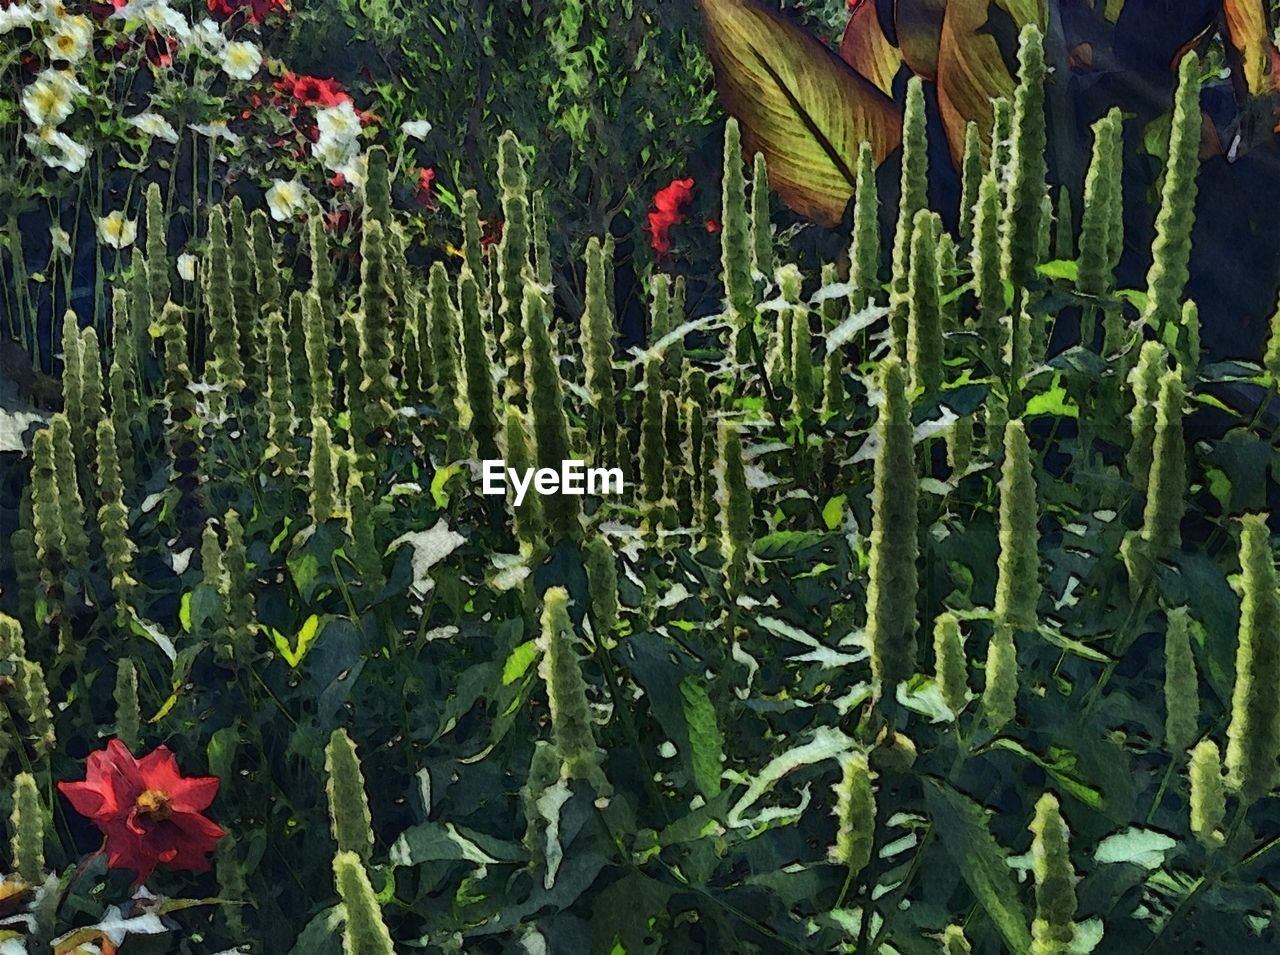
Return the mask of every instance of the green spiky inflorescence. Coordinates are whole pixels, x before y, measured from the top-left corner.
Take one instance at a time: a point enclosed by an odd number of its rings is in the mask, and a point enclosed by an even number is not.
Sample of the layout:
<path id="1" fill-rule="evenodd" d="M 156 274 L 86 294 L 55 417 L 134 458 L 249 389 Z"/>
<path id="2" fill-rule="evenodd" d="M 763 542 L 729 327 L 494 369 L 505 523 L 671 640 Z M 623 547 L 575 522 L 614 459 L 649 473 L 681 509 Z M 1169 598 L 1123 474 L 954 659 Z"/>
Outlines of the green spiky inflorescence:
<path id="1" fill-rule="evenodd" d="M 691 468 L 683 453 L 686 419 L 679 396 L 674 391 L 667 391 L 664 398 L 663 425 L 665 456 L 667 461 L 666 494 L 675 510 L 668 508 L 664 517 L 667 524 L 671 525 L 673 521 L 680 526 L 687 526 L 692 520 L 693 504 Z"/>
<path id="2" fill-rule="evenodd" d="M 545 296 L 537 286 L 530 284 L 525 287 L 523 318 L 526 334 L 529 402 L 533 423 L 535 455 L 538 467 L 559 470 L 563 461 L 572 459 L 562 384 L 547 323 Z M 545 497 L 542 502 L 548 531 L 553 539 L 577 539 L 581 532 L 581 496 L 557 493 Z"/>
<path id="3" fill-rule="evenodd" d="M 935 681 L 948 708 L 958 716 L 966 706 L 968 701 L 967 666 L 962 636 L 958 619 L 952 613 L 942 613 L 935 619 L 934 630 Z"/>
<path id="4" fill-rule="evenodd" d="M 135 246 L 130 261 L 130 273 L 127 281 L 128 321 L 136 347 L 140 354 L 150 352 L 154 344 L 149 337 L 150 326 L 162 313 L 167 300 L 154 308 L 148 266 L 142 251 Z M 167 276 L 168 263 L 166 261 L 165 270 Z"/>
<path id="5" fill-rule="evenodd" d="M 998 623 L 988 647 L 985 669 L 985 682 L 982 700 L 982 716 L 990 731 L 996 733 L 1013 720 L 1016 714 L 1016 700 L 1018 688 L 1018 664 L 1012 628 Z"/>
<path id="6" fill-rule="evenodd" d="M 719 459 L 716 470 L 718 477 L 718 495 L 717 503 L 720 521 L 720 551 L 724 559 L 724 577 L 726 590 L 732 603 L 745 592 L 752 542 L 752 499 L 746 477 L 741 438 L 737 426 L 725 420 L 720 426 Z"/>
<path id="7" fill-rule="evenodd" d="M 1037 608 L 1041 591 L 1040 574 L 1037 492 L 1028 440 L 1022 420 L 1013 420 L 1005 425 L 1004 456 L 1000 485 L 999 528 L 1000 551 L 994 610 L 997 621 L 1017 629 L 1034 630 L 1038 625 Z"/>
<path id="8" fill-rule="evenodd" d="M 993 173 L 1000 188 L 1002 198 L 1006 187 L 1011 159 L 1013 114 L 1012 105 L 1006 97 L 999 97 L 992 102 L 992 129 L 988 171 Z"/>
<path id="9" fill-rule="evenodd" d="M 700 482 L 696 507 L 698 524 L 703 532 L 699 544 L 704 550 L 717 551 L 719 546 L 720 522 L 720 482 L 716 474 L 719 461 L 719 444 L 717 428 L 707 425 L 704 429 L 700 447 L 693 449 L 697 459 Z"/>
<path id="10" fill-rule="evenodd" d="M 145 203 L 146 253 L 146 278 L 149 294 L 149 308 L 152 315 L 159 315 L 171 294 L 170 262 L 167 233 L 168 218 L 166 214 L 159 184 L 153 182 L 147 186 Z"/>
<path id="11" fill-rule="evenodd" d="M 123 657 L 117 664 L 116 679 L 113 691 L 113 701 L 115 705 L 115 734 L 131 752 L 136 752 L 141 744 L 141 719 L 138 692 L 138 682 L 137 671 L 134 661 L 128 657 Z"/>
<path id="12" fill-rule="evenodd" d="M 253 255 L 254 275 L 258 299 L 263 307 L 274 307 L 281 299 L 281 290 L 278 258 L 267 212 L 262 209 L 255 209 L 251 216 L 251 236 Z"/>
<path id="13" fill-rule="evenodd" d="M 238 196 L 233 197 L 228 207 L 228 245 L 230 257 L 231 288 L 238 339 L 246 381 L 258 392 L 262 387 L 264 367 L 259 317 L 260 305 L 256 290 L 252 240 L 248 219 L 242 202 Z"/>
<path id="14" fill-rule="evenodd" d="M 384 427 L 391 419 L 395 382 L 391 375 L 392 345 L 391 315 L 394 304 L 390 286 L 386 244 L 386 233 L 382 225 L 375 219 L 365 223 L 361 245 L 361 269 L 360 292 L 361 314 L 360 361 L 363 377 L 360 385 L 372 429 Z"/>
<path id="15" fill-rule="evenodd" d="M 44 812 L 35 778 L 29 772 L 20 772 L 14 778 L 13 809 L 10 821 L 12 835 L 11 844 L 14 873 L 27 884 L 35 886 L 43 884 L 45 877 L 44 838 Z"/>
<path id="16" fill-rule="evenodd" d="M 465 265 L 459 279 L 458 291 L 461 322 L 462 356 L 465 373 L 466 402 L 470 410 L 470 433 L 478 460 L 498 458 L 496 400 L 488 342 L 484 331 L 482 293 L 475 274 Z"/>
<path id="17" fill-rule="evenodd" d="M 32 452 L 32 491 L 33 533 L 43 586 L 48 594 L 61 594 L 67 559 L 67 548 L 59 502 L 58 479 L 52 431 L 46 428 L 37 432 L 33 439 Z"/>
<path id="18" fill-rule="evenodd" d="M 507 383 L 507 397 L 521 396 L 524 390 L 525 362 L 525 331 L 522 319 L 525 298 L 527 294 L 525 273 L 529 266 L 530 248 L 530 217 L 527 180 L 520 151 L 520 144 L 513 133 L 507 131 L 499 139 L 498 168 L 503 218 L 503 233 L 498 248 L 498 270 L 501 301 L 495 311 L 495 327 L 503 347 L 508 368 Z"/>
<path id="19" fill-rule="evenodd" d="M 1187 608 L 1183 607 L 1168 612 L 1164 651 L 1165 673 L 1164 679 L 1165 723 L 1165 747 L 1172 753 L 1180 753 L 1188 748 L 1198 735 L 1199 707 L 1197 672 L 1190 641 L 1190 616 Z"/>
<path id="20" fill-rule="evenodd" d="M 834 788 L 836 799 L 834 811 L 837 821 L 836 839 L 830 851 L 831 861 L 846 867 L 849 874 L 854 877 L 864 869 L 871 859 L 875 840 L 876 822 L 876 805 L 872 785 L 872 775 L 865 752 L 852 751 L 841 759 L 841 780 Z"/>
<path id="21" fill-rule="evenodd" d="M 68 309 L 63 316 L 61 337 L 63 368 L 62 382 L 63 412 L 73 424 L 73 430 L 82 426 L 85 416 L 83 399 L 82 341 L 78 320 L 74 312 Z"/>
<path id="22" fill-rule="evenodd" d="M 288 349 L 283 315 L 278 310 L 271 312 L 267 319 L 267 360 L 266 375 L 269 447 L 268 455 L 274 462 L 278 474 L 291 474 L 296 464 L 296 456 L 293 444 L 294 426 L 294 411 L 288 373 Z"/>
<path id="23" fill-rule="evenodd" d="M 256 596 L 253 587 L 253 578 L 250 573 L 243 526 L 240 515 L 234 510 L 228 510 L 223 521 L 226 534 L 226 542 L 222 557 L 222 565 L 225 571 L 224 580 L 232 656 L 241 663 L 247 659 L 252 646 L 252 629 L 254 624 Z"/>
<path id="24" fill-rule="evenodd" d="M 553 274 L 548 215 L 545 194 L 541 189 L 532 194 L 531 211 L 532 239 L 532 261 L 537 282 L 544 287 L 552 284 Z"/>
<path id="25" fill-rule="evenodd" d="M 972 415 L 965 415 L 957 418 L 946 435 L 948 465 L 954 478 L 964 475 L 972 462 L 974 439 L 974 420 Z"/>
<path id="26" fill-rule="evenodd" d="M 77 469 L 70 424 L 65 414 L 57 413 L 51 419 L 50 428 L 53 440 L 54 461 L 57 477 L 57 499 L 68 562 L 71 567 L 85 571 L 89 565 L 89 541 L 86 530 L 86 509 L 78 487 Z"/>
<path id="27" fill-rule="evenodd" d="M 241 355 L 242 344 L 232 287 L 232 269 L 227 238 L 227 227 L 225 215 L 221 207 L 215 205 L 209 212 L 209 248 L 203 270 L 206 316 L 213 359 L 210 371 L 212 379 L 228 393 L 235 394 L 244 388 L 246 372 Z"/>
<path id="28" fill-rule="evenodd" d="M 606 538 L 598 534 L 588 541 L 584 549 L 585 563 L 589 587 L 591 616 L 596 640 L 608 646 L 611 641 L 610 636 L 618 625 L 620 617 L 617 571 L 614 550 Z"/>
<path id="29" fill-rule="evenodd" d="M 1163 345 L 1154 341 L 1145 341 L 1142 346 L 1135 366 L 1128 376 L 1133 402 L 1133 409 L 1130 416 L 1131 440 L 1126 459 L 1126 467 L 1135 489 L 1142 493 L 1147 490 L 1154 449 L 1157 409 L 1161 379 L 1167 367 L 1167 353 Z"/>
<path id="30" fill-rule="evenodd" d="M 392 203 L 389 158 L 385 149 L 380 146 L 374 146 L 367 151 L 367 172 L 364 187 L 365 217 L 366 221 L 375 221 L 385 230 L 389 229 L 392 223 Z"/>
<path id="31" fill-rule="evenodd" d="M 585 307 L 581 328 L 585 383 L 595 416 L 592 426 L 592 435 L 604 461 L 611 464 L 617 460 L 616 400 L 613 373 L 614 339 L 614 323 L 613 304 L 608 295 L 608 282 L 605 275 L 605 255 L 600 239 L 591 236 L 586 247 L 586 272 Z"/>
<path id="32" fill-rule="evenodd" d="M 351 450 L 358 455 L 363 454 L 368 446 L 368 440 L 376 427 L 375 412 L 370 407 L 371 403 L 362 388 L 366 376 L 362 367 L 363 335 L 362 322 L 359 315 L 345 311 L 340 320 L 341 349 L 343 358 L 341 372 L 348 418 L 347 429 Z"/>
<path id="33" fill-rule="evenodd" d="M 343 955 L 394 955 L 394 946 L 388 929 L 382 917 L 379 904 L 361 859 L 356 853 L 341 851 L 335 855 L 333 864 L 336 884 L 343 911 Z"/>
<path id="34" fill-rule="evenodd" d="M 1148 273 L 1147 304 L 1142 319 L 1159 336 L 1163 336 L 1165 327 L 1179 320 L 1179 303 L 1188 280 L 1192 229 L 1194 224 L 1202 122 L 1200 103 L 1201 78 L 1199 56 L 1193 51 L 1187 51 L 1179 65 L 1179 79 L 1175 100 L 1160 208 L 1156 220 L 1156 234 L 1152 247 L 1152 264 Z"/>
<path id="35" fill-rule="evenodd" d="M 316 416 L 312 418 L 311 443 L 308 472 L 308 488 L 311 518 L 317 526 L 332 518 L 336 508 L 335 484 L 336 480 L 332 431 L 326 418 Z"/>
<path id="36" fill-rule="evenodd" d="M 850 251 L 850 310 L 855 313 L 861 311 L 874 301 L 879 292 L 880 243 L 878 190 L 875 175 L 876 166 L 872 146 L 865 142 L 860 145 L 855 183 L 856 192 L 853 218 L 852 241 Z"/>
<path id="37" fill-rule="evenodd" d="M 324 309 L 327 320 L 331 323 L 337 318 L 337 299 L 334 294 L 335 282 L 335 269 L 331 258 L 330 245 L 323 216 L 317 212 L 311 215 L 308 222 L 308 255 L 311 273 L 310 291 L 316 294 Z"/>
<path id="38" fill-rule="evenodd" d="M 984 168 L 979 127 L 976 121 L 970 120 L 966 126 L 964 147 L 961 165 L 961 196 L 959 212 L 959 234 L 962 241 L 968 243 L 973 240 L 977 204 L 979 199 L 979 190 L 984 173 Z"/>
<path id="39" fill-rule="evenodd" d="M 326 792 L 329 810 L 331 834 L 340 852 L 350 852 L 366 863 L 371 858 L 374 842 L 371 813 L 369 808 L 364 777 L 355 745 L 343 728 L 333 730 L 325 751 Z"/>
<path id="40" fill-rule="evenodd" d="M 1155 417 L 1155 433 L 1141 536 L 1155 554 L 1164 555 L 1179 549 L 1181 542 L 1180 524 L 1185 509 L 1187 485 L 1185 457 L 1186 453 L 1182 427 L 1184 391 L 1181 374 L 1176 371 L 1168 371 L 1161 377 Z"/>
<path id="41" fill-rule="evenodd" d="M 907 350 L 912 390 L 922 389 L 926 394 L 933 394 L 941 388 L 943 368 L 943 335 L 937 248 L 938 235 L 942 225 L 936 213 L 923 210 L 917 214 L 913 227 L 907 296 Z"/>
<path id="42" fill-rule="evenodd" d="M 1178 367 L 1182 370 L 1184 385 L 1190 390 L 1196 378 L 1201 359 L 1201 334 L 1199 310 L 1197 303 L 1192 300 L 1183 301 L 1180 325 L 1175 352 Z"/>
<path id="43" fill-rule="evenodd" d="M 1219 749 L 1216 743 L 1209 739 L 1202 739 L 1191 751 L 1188 770 L 1190 795 L 1189 800 L 1190 827 L 1199 842 L 1208 849 L 1217 849 L 1225 843 L 1225 835 L 1222 829 L 1226 813 L 1226 786 L 1223 774 Z"/>
<path id="44" fill-rule="evenodd" d="M 1119 182 L 1123 159 L 1121 135 L 1122 118 L 1118 108 L 1114 108 L 1092 125 L 1094 140 L 1091 160 L 1084 187 L 1084 199 L 1079 248 L 1077 287 L 1082 294 L 1100 297 L 1110 289 L 1116 263 L 1112 259 L 1112 239 L 1110 232 L 1116 222 L 1108 204 L 1121 187 Z M 1086 346 L 1092 345 L 1092 334 L 1083 339 Z"/>
<path id="45" fill-rule="evenodd" d="M 1033 873 L 1035 881 L 1035 917 L 1032 927 L 1032 955 L 1066 955 L 1075 936 L 1074 916 L 1076 912 L 1075 873 L 1069 856 L 1068 831 L 1060 812 L 1058 800 L 1051 793 L 1046 793 L 1037 801 L 1034 818 L 1029 828 L 1033 836 L 1031 852 Z"/>
<path id="46" fill-rule="evenodd" d="M 584 680 L 568 609 L 569 599 L 567 591 L 561 587 L 552 587 L 545 592 L 538 647 L 542 654 L 538 670 L 546 689 L 551 718 L 552 740 L 561 761 L 563 776 L 572 779 L 583 779 L 598 783 L 602 778 L 600 766 L 602 755 L 595 742 Z"/>
<path id="47" fill-rule="evenodd" d="M 460 205 L 464 261 L 479 285 L 483 285 L 486 276 L 478 194 L 475 189 L 467 189 L 462 194 Z"/>
<path id="48" fill-rule="evenodd" d="M 754 155 L 751 185 L 751 213 L 752 259 L 755 275 L 770 276 L 774 271 L 774 259 L 767 165 L 764 153 L 758 152 Z"/>
<path id="49" fill-rule="evenodd" d="M 1046 196 L 1045 66 L 1042 34 L 1036 24 L 1028 24 L 1021 30 L 1019 46 L 1019 82 L 1014 99 L 1009 180 L 1002 239 L 1002 262 L 1004 275 L 1017 286 L 1026 286 L 1035 281 L 1043 214 L 1042 199 Z"/>
<path id="50" fill-rule="evenodd" d="M 665 452 L 665 439 L 663 427 L 664 400 L 661 385 L 661 358 L 653 357 L 645 363 L 639 449 L 642 500 L 651 508 L 659 506 L 664 496 Z"/>
<path id="51" fill-rule="evenodd" d="M 429 311 L 429 340 L 431 351 L 433 401 L 447 428 L 447 445 L 446 456 L 452 461 L 462 454 L 462 436 L 458 427 L 459 373 L 458 343 L 461 336 L 457 312 L 450 295 L 450 281 L 443 263 L 435 262 L 430 269 L 428 289 Z"/>
<path id="52" fill-rule="evenodd" d="M 690 490 L 696 512 L 704 484 L 715 481 L 700 468 L 700 454 L 705 434 L 708 430 L 707 419 L 711 409 L 706 372 L 695 366 L 689 366 L 681 382 L 681 399 L 687 411 L 687 442 L 681 451 L 690 468 Z"/>
<path id="53" fill-rule="evenodd" d="M 123 483 L 116 443 L 116 433 L 110 419 L 105 419 L 98 424 L 96 445 L 98 462 L 99 500 L 98 522 L 102 532 L 104 556 L 118 608 L 117 616 L 123 622 L 126 618 L 125 609 L 136 583 L 132 576 L 134 546 L 129 537 L 128 511 L 123 502 Z"/>
<path id="54" fill-rule="evenodd" d="M 866 610 L 868 639 L 873 676 L 886 688 L 907 680 L 914 673 L 916 658 L 916 622 L 918 527 L 916 466 L 910 401 L 906 392 L 906 373 L 899 358 L 892 356 L 883 362 L 880 370 L 881 402 L 876 430 L 879 445 L 875 460 Z"/>
<path id="55" fill-rule="evenodd" d="M 1058 191 L 1054 219 L 1055 228 L 1052 246 L 1052 257 L 1058 260 L 1071 260 L 1075 254 L 1074 225 L 1071 195 L 1066 186 L 1061 186 Z"/>
<path id="56" fill-rule="evenodd" d="M 333 381 L 329 363 L 333 343 L 330 324 L 320 297 L 314 290 L 306 295 L 304 306 L 308 390 L 310 417 L 328 420 L 333 412 L 332 392 Z"/>
<path id="57" fill-rule="evenodd" d="M 981 180 L 976 210 L 971 262 L 977 307 L 977 326 L 985 363 L 989 371 L 994 372 L 1002 368 L 1002 317 L 1006 311 L 1000 260 L 1000 189 L 996 177 L 989 173 Z"/>
<path id="58" fill-rule="evenodd" d="M 722 279 L 727 307 L 733 326 L 733 355 L 740 364 L 751 360 L 750 337 L 754 329 L 756 299 L 752 276 L 752 251 L 739 126 L 735 118 L 730 117 L 725 128 L 723 163 L 721 229 L 721 251 Z"/>
<path id="59" fill-rule="evenodd" d="M 903 120 L 900 202 L 892 252 L 891 325 L 893 345 L 898 356 L 907 356 L 908 293 L 912 236 L 918 213 L 927 208 L 928 166 L 926 117 L 922 79 L 914 76 L 908 81 L 906 102 Z"/>
<path id="60" fill-rule="evenodd" d="M 1239 793 L 1243 802 L 1249 804 L 1266 794 L 1276 781 L 1277 757 L 1280 753 L 1280 698 L 1274 690 L 1280 683 L 1280 600 L 1273 554 L 1265 515 L 1251 514 L 1243 516 L 1240 542 L 1241 586 L 1242 597 L 1236 658 L 1236 669 L 1225 763 L 1231 788 Z"/>
<path id="61" fill-rule="evenodd" d="M 81 331 L 80 353 L 81 371 L 80 407 L 81 419 L 73 430 L 73 443 L 77 456 L 78 464 L 82 467 L 89 465 L 94 460 L 97 425 L 104 417 L 106 408 L 102 376 L 101 354 L 97 332 L 93 327 L 87 327 Z"/>
<path id="62" fill-rule="evenodd" d="M 944 332 L 950 333 L 960 331 L 959 297 L 955 295 L 958 282 L 958 252 L 955 240 L 938 222 L 939 231 L 936 256 L 938 268 L 940 307 Z"/>
<path id="63" fill-rule="evenodd" d="M 522 547 L 533 550 L 541 549 L 545 523 L 541 496 L 537 494 L 526 494 L 519 506 L 515 504 L 515 490 L 509 486 L 508 498 L 511 504 L 515 534 Z M 518 408 L 508 405 L 505 425 L 505 458 L 508 467 L 522 473 L 534 466 L 534 454 L 524 415 Z"/>

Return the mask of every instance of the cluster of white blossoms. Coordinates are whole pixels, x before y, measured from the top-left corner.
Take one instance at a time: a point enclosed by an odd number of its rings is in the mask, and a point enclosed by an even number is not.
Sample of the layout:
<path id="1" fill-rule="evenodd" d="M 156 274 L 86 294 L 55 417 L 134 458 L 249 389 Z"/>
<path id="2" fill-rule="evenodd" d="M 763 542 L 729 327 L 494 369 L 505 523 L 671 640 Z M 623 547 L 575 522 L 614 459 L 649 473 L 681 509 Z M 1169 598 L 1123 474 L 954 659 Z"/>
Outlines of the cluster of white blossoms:
<path id="1" fill-rule="evenodd" d="M 19 29 L 32 31 L 33 41 L 47 53 L 48 64 L 21 93 L 20 106 L 35 128 L 22 134 L 25 143 L 45 165 L 77 174 L 84 168 L 92 149 L 60 128 L 75 112 L 78 99 L 91 93 L 75 72 L 78 65 L 93 53 L 95 30 L 101 30 L 89 16 L 69 13 L 61 0 L 30 0 L 0 9 L 0 37 Z M 144 30 L 163 39 L 176 41 L 178 50 L 189 51 L 215 63 L 227 76 L 240 81 L 252 79 L 263 66 L 263 54 L 254 42 L 228 40 L 219 24 L 207 18 L 193 25 L 165 0 L 132 0 L 109 15 L 109 19 L 123 24 L 125 32 Z M 147 136 L 176 144 L 179 135 L 170 122 L 151 110 L 126 118 L 126 122 Z M 210 129 L 209 135 L 218 135 L 218 130 Z"/>
<path id="2" fill-rule="evenodd" d="M 367 157 L 361 150 L 360 139 L 362 128 L 362 122 L 351 101 L 347 100 L 335 106 L 318 109 L 316 115 L 318 137 L 312 149 L 313 156 L 328 170 L 340 175 L 355 188 L 362 189 L 367 177 Z"/>

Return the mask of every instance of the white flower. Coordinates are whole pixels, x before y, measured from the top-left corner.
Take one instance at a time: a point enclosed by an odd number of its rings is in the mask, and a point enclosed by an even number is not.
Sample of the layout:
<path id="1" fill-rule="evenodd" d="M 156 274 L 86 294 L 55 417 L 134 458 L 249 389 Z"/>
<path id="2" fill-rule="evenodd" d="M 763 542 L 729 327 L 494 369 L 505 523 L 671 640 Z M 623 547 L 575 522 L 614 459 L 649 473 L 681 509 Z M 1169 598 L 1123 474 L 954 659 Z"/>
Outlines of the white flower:
<path id="1" fill-rule="evenodd" d="M 70 241 L 70 237 L 69 232 L 55 225 L 50 227 L 50 238 L 54 254 L 70 255 L 72 251 Z"/>
<path id="2" fill-rule="evenodd" d="M 327 169 L 335 172 L 354 161 L 359 152 L 357 142 L 341 140 L 331 137 L 321 136 L 312 149 L 312 156 Z"/>
<path id="3" fill-rule="evenodd" d="M 207 17 L 191 28 L 186 39 L 188 45 L 208 55 L 215 55 L 219 54 L 227 42 L 217 23 Z"/>
<path id="4" fill-rule="evenodd" d="M 154 112 L 145 112 L 128 118 L 127 122 L 147 135 L 176 144 L 179 139 L 177 132 L 165 118 Z"/>
<path id="5" fill-rule="evenodd" d="M 425 120 L 420 120 L 416 121 L 407 121 L 401 124 L 401 129 L 407 137 L 422 140 L 429 134 L 433 127 L 431 123 Z"/>
<path id="6" fill-rule="evenodd" d="M 221 63 L 223 71 L 232 78 L 242 80 L 248 80 L 254 77 L 262 65 L 262 55 L 257 46 L 250 42 L 244 41 L 236 41 L 227 43 L 221 54 Z"/>
<path id="7" fill-rule="evenodd" d="M 196 276 L 196 271 L 197 261 L 194 255 L 187 253 L 183 253 L 178 256 L 177 263 L 177 268 L 179 276 L 185 281 L 194 281 Z"/>
<path id="8" fill-rule="evenodd" d="M 275 179 L 271 188 L 266 193 L 265 197 L 272 218 L 277 221 L 286 221 L 290 219 L 295 211 L 303 207 L 306 192 L 303 186 L 297 181 L 286 181 Z"/>
<path id="9" fill-rule="evenodd" d="M 86 92 L 85 88 L 68 73 L 52 69 L 46 69 L 40 73 L 34 81 L 24 89 L 21 101 L 24 112 L 38 126 L 56 126 L 72 114 L 74 108 L 74 97 L 79 93 Z"/>
<path id="10" fill-rule="evenodd" d="M 87 54 L 92 46 L 93 32 L 91 20 L 82 15 L 76 15 L 60 20 L 57 25 L 57 30 L 44 38 L 44 42 L 54 60 L 60 60 L 70 63 L 76 63 Z"/>
<path id="11" fill-rule="evenodd" d="M 230 130 L 223 119 L 206 124 L 192 124 L 189 128 L 195 132 L 213 139 L 221 138 L 237 144 L 243 138 Z"/>
<path id="12" fill-rule="evenodd" d="M 362 128 L 360 120 L 351 101 L 347 100 L 336 106 L 319 109 L 316 114 L 317 125 L 320 139 L 332 139 L 342 142 L 350 142 L 358 137 Z"/>
<path id="13" fill-rule="evenodd" d="M 367 182 L 368 170 L 368 159 L 367 154 L 360 154 L 335 171 L 342 174 L 348 183 L 358 190 L 362 190 Z"/>
<path id="14" fill-rule="evenodd" d="M 24 4 L 15 4 L 5 9 L 0 9 L 0 35 L 6 34 L 14 29 L 30 27 L 39 17 L 39 12 Z"/>
<path id="15" fill-rule="evenodd" d="M 83 169 L 90 152 L 88 148 L 51 126 L 43 126 L 35 133 L 24 133 L 24 141 L 42 160 L 48 166 L 62 168 L 72 173 L 78 173 Z"/>
<path id="16" fill-rule="evenodd" d="M 125 218 L 122 212 L 116 210 L 96 220 L 99 240 L 111 248 L 122 249 L 132 245 L 137 237 L 137 225 L 136 220 L 130 220 Z"/>
<path id="17" fill-rule="evenodd" d="M 160 2 L 150 3 L 142 12 L 142 20 L 157 33 L 171 35 L 181 40 L 185 40 L 191 34 L 191 28 L 183 14 L 170 7 L 167 3 L 160 0 Z"/>

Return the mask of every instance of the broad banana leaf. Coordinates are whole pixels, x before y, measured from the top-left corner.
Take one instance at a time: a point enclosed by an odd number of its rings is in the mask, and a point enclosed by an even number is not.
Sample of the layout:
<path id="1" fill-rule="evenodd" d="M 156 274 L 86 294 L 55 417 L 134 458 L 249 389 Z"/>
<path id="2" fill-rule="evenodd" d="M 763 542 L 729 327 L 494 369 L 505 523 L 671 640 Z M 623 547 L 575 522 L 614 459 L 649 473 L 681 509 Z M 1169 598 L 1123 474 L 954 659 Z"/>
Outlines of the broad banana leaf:
<path id="1" fill-rule="evenodd" d="M 1229 39 L 1239 55 L 1249 92 L 1255 95 L 1268 93 L 1276 89 L 1276 48 L 1271 31 L 1266 0 L 1224 0 L 1223 9 Z"/>
<path id="2" fill-rule="evenodd" d="M 726 110 L 740 121 L 746 155 L 763 152 L 768 165 L 770 184 L 795 213 L 828 226 L 838 224 L 855 187 L 856 158 L 861 142 L 869 141 L 878 164 L 900 144 L 902 111 L 892 99 L 803 30 L 749 0 L 699 0 L 705 23 L 708 51 L 716 72 L 716 85 Z"/>
<path id="3" fill-rule="evenodd" d="M 902 57 L 915 74 L 931 82 L 936 79 L 938 58 L 943 20 L 946 8 L 957 0 L 917 0 L 897 0 L 894 4 L 894 27 L 898 45 L 902 52 Z"/>
<path id="4" fill-rule="evenodd" d="M 892 96 L 892 83 L 902 64 L 902 52 L 888 40 L 880 23 L 874 0 L 858 0 L 850 12 L 850 17 L 841 39 L 840 57 L 851 67 L 887 95 Z"/>
<path id="5" fill-rule="evenodd" d="M 993 101 L 1001 97 L 1012 98 L 1017 81 L 1007 64 L 1016 64 L 1016 36 L 1023 26 L 1034 21 L 1043 29 L 1046 23 L 1046 0 L 950 0 L 944 17 L 938 55 L 937 82 L 939 109 L 953 159 L 958 164 L 962 156 L 967 123 L 971 120 L 978 122 L 984 144 L 989 144 L 993 115 Z M 1015 47 L 1002 51 L 996 35 L 1008 37 Z"/>

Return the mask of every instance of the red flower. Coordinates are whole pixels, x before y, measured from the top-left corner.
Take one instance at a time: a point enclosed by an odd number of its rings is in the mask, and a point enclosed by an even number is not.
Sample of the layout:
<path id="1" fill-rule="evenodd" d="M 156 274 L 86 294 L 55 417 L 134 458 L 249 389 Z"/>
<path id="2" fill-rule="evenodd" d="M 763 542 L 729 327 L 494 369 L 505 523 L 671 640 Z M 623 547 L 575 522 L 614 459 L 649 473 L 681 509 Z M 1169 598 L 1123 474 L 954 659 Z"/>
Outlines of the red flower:
<path id="1" fill-rule="evenodd" d="M 228 20 L 243 14 L 244 19 L 253 23 L 261 23 L 274 12 L 287 12 L 287 5 L 284 0 L 207 0 L 207 5 L 210 12 L 220 19 Z"/>
<path id="2" fill-rule="evenodd" d="M 504 224 L 504 220 L 496 220 L 492 222 L 486 221 L 482 222 L 481 246 L 483 251 L 487 251 L 491 246 L 499 242 L 502 237 Z"/>
<path id="3" fill-rule="evenodd" d="M 674 179 L 655 194 L 653 204 L 655 210 L 648 213 L 648 230 L 651 234 L 651 246 L 658 255 L 664 255 L 670 251 L 670 228 L 684 221 L 685 216 L 681 209 L 691 201 L 694 178 Z"/>
<path id="4" fill-rule="evenodd" d="M 420 169 L 415 197 L 419 204 L 428 209 L 436 209 L 436 202 L 434 191 L 434 182 L 436 175 L 433 168 L 425 167 Z"/>
<path id="5" fill-rule="evenodd" d="M 58 788 L 77 811 L 91 820 L 104 835 L 109 867 L 134 870 L 139 884 L 146 880 L 160 863 L 176 870 L 204 871 L 209 868 L 207 856 L 226 832 L 203 814 L 215 796 L 221 781 L 215 777 L 183 777 L 171 752 L 162 745 L 138 761 L 119 739 L 112 739 L 105 749 L 89 754 L 85 781 L 58 783 Z"/>
<path id="6" fill-rule="evenodd" d="M 274 84 L 275 88 L 288 95 L 304 105 L 330 108 L 351 100 L 351 96 L 342 89 L 342 85 L 335 79 L 301 75 L 288 71 Z"/>
<path id="7" fill-rule="evenodd" d="M 707 218 L 705 221 L 705 229 L 708 234 L 717 234 L 720 230 L 720 224 L 713 218 Z"/>

